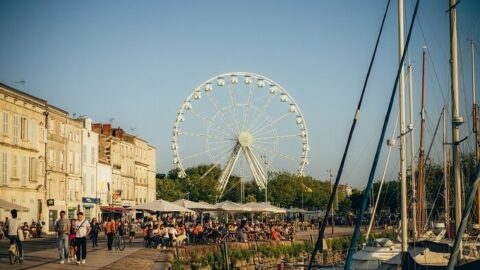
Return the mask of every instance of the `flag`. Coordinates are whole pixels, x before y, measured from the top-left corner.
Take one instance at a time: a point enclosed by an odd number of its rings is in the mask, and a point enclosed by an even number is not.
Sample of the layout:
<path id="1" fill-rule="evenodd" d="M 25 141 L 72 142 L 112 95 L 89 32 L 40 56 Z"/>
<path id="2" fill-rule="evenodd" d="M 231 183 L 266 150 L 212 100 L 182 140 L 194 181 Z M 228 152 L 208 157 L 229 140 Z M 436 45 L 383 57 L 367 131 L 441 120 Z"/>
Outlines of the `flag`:
<path id="1" fill-rule="evenodd" d="M 302 183 L 303 191 L 304 192 L 309 193 L 313 192 L 313 190 L 305 185 L 303 184 Z"/>

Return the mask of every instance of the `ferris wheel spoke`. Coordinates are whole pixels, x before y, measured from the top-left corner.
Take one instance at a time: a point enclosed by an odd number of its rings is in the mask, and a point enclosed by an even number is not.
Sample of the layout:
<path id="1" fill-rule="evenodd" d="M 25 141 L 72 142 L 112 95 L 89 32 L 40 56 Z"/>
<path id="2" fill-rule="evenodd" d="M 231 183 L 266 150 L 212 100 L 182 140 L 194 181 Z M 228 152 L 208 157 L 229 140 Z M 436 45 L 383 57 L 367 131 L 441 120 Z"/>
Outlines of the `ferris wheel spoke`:
<path id="1" fill-rule="evenodd" d="M 230 154 L 232 152 L 233 146 L 231 146 L 226 149 L 227 150 L 221 151 L 220 151 L 214 155 L 211 156 L 211 158 L 214 162 L 214 164 L 224 164 L 224 160 L 228 159 L 228 154 Z M 226 165 L 226 162 L 225 163 Z"/>
<path id="2" fill-rule="evenodd" d="M 233 148 L 230 155 L 225 168 L 222 173 L 219 179 L 220 185 L 220 190 L 222 194 L 226 187 L 226 186 L 234 168 L 239 156 L 241 150 L 241 146 L 238 142 Z"/>
<path id="3" fill-rule="evenodd" d="M 232 134 L 235 134 L 235 129 L 234 125 L 232 125 L 231 121 L 228 120 L 224 112 L 224 109 L 221 109 L 214 97 L 208 92 L 207 93 L 207 97 L 208 95 L 209 99 L 214 106 L 223 118 L 225 124 L 229 126 L 229 130 L 230 130 Z"/>
<path id="4" fill-rule="evenodd" d="M 268 123 L 262 127 L 262 125 L 259 126 L 259 129 L 253 131 L 253 135 L 255 135 L 259 134 L 260 131 L 264 130 L 268 127 L 274 125 L 276 123 L 291 114 L 289 113 L 285 113 L 285 114 L 274 120 Z M 262 122 L 262 123 L 263 124 L 265 121 Z"/>
<path id="5" fill-rule="evenodd" d="M 251 110 L 253 95 L 253 84 L 250 84 L 248 97 L 247 101 L 247 105 L 244 107 L 243 122 L 243 129 L 244 131 L 247 127 L 247 120 L 249 115 L 249 111 Z M 245 111 L 246 109 L 246 113 Z"/>
<path id="6" fill-rule="evenodd" d="M 265 112 L 266 109 L 268 108 L 270 104 L 273 100 L 274 95 L 269 95 L 267 100 L 263 107 L 259 108 L 257 107 L 254 114 L 253 115 L 254 118 L 252 120 L 252 125 L 251 123 L 248 127 L 248 130 L 252 130 L 256 125 L 259 120 L 258 114 L 260 111 Z"/>
<path id="7" fill-rule="evenodd" d="M 267 149 L 262 147 L 257 146 L 254 148 L 257 148 L 263 151 L 263 152 L 267 152 L 271 154 L 276 156 L 285 158 L 296 162 L 300 162 L 300 160 L 299 160 L 293 156 L 292 156 L 288 154 L 272 150 Z"/>
<path id="8" fill-rule="evenodd" d="M 266 140 L 279 139 L 292 138 L 301 136 L 301 134 L 299 133 L 297 134 L 281 135 L 277 136 L 261 137 L 256 137 L 255 140 L 258 141 Z"/>
<path id="9" fill-rule="evenodd" d="M 232 134 L 229 134 L 225 132 L 225 128 L 223 128 L 219 126 L 213 121 L 207 117 L 192 109 L 190 111 L 197 116 L 203 120 L 208 122 L 212 124 L 219 132 L 226 136 L 232 136 Z"/>
<path id="10" fill-rule="evenodd" d="M 237 128 L 237 132 L 240 132 L 240 128 L 241 129 L 239 121 L 238 116 L 237 106 L 236 99 L 233 92 L 232 85 L 230 82 L 228 85 L 228 90 L 232 104 L 233 108 L 232 109 L 232 114 Z"/>
<path id="11" fill-rule="evenodd" d="M 184 158 L 181 159 L 186 160 L 187 160 L 200 156 L 204 155 L 212 151 L 217 150 L 218 150 L 229 147 L 228 146 L 222 144 L 222 145 L 217 146 L 209 149 L 207 149 L 204 151 L 199 153 L 193 154 Z"/>
<path id="12" fill-rule="evenodd" d="M 225 137 L 217 136 L 205 133 L 201 133 L 185 132 L 179 132 L 179 135 L 182 135 L 196 137 L 203 137 L 220 140 L 230 141 L 234 142 L 236 140 L 234 139 L 233 139 Z"/>
<path id="13" fill-rule="evenodd" d="M 243 148 L 245 156 L 245 157 L 249 166 L 249 168 L 253 177 L 256 182 L 261 188 L 265 188 L 266 180 L 266 176 L 264 171 L 253 151 L 252 151 L 250 147 L 245 147 Z"/>
<path id="14" fill-rule="evenodd" d="M 276 130 L 274 125 L 272 128 L 273 129 L 267 129 L 263 131 L 256 134 L 255 133 L 255 137 L 263 137 L 268 135 L 273 136 L 277 136 Z M 273 135 L 270 135 L 271 134 Z"/>

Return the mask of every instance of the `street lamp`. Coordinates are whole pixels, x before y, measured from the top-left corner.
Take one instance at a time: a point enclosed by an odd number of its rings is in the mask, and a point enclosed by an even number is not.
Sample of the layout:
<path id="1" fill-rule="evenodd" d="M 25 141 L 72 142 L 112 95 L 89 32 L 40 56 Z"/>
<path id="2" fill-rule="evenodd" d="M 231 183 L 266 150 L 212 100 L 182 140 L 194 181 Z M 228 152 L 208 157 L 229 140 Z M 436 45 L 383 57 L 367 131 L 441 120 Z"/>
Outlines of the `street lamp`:
<path id="1" fill-rule="evenodd" d="M 334 210 L 335 206 L 332 206 L 331 213 L 332 231 L 332 236 L 334 233 L 335 222 L 334 219 Z M 333 176 L 332 171 L 331 169 L 327 170 L 327 171 L 329 174 L 330 185 L 331 193 L 333 193 L 333 189 L 332 180 Z M 337 206 L 338 208 L 338 197 L 336 197 L 337 193 L 337 191 L 335 195 Z"/>

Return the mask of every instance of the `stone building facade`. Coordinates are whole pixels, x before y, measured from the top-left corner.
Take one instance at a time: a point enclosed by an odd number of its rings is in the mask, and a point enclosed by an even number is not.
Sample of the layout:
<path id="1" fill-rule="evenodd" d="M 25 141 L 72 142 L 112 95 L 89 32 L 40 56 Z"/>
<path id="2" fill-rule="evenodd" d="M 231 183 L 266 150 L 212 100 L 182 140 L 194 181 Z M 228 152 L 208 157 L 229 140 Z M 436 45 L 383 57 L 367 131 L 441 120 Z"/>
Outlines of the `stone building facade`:
<path id="1" fill-rule="evenodd" d="M 19 91 L 6 85 L 0 84 L 0 199 L 15 203 L 28 208 L 30 210 L 19 213 L 19 218 L 23 221 L 31 222 L 33 220 L 37 221 L 40 219 L 47 221 L 47 216 L 45 196 L 46 190 L 44 167 L 45 167 L 45 145 L 46 141 L 45 130 L 46 101 L 39 99 L 21 91 Z M 4 210 L 0 209 L 2 216 L 9 216 L 9 210 Z"/>
<path id="2" fill-rule="evenodd" d="M 110 124 L 92 124 L 91 118 L 72 119 L 66 111 L 50 104 L 46 101 L 0 83 L 0 199 L 16 204 L 27 209 L 19 214 L 20 219 L 29 223 L 42 219 L 46 224 L 44 231 L 53 233 L 55 222 L 59 217 L 60 210 L 65 210 L 70 218 L 74 218 L 79 211 L 83 211 L 88 219 L 95 217 L 100 218 L 103 208 L 108 206 L 125 207 L 155 200 L 156 187 L 155 182 L 156 169 L 155 164 L 155 148 L 142 139 L 126 133 L 120 128 L 112 128 Z M 9 209 L 0 209 L 0 219 L 10 216 Z"/>

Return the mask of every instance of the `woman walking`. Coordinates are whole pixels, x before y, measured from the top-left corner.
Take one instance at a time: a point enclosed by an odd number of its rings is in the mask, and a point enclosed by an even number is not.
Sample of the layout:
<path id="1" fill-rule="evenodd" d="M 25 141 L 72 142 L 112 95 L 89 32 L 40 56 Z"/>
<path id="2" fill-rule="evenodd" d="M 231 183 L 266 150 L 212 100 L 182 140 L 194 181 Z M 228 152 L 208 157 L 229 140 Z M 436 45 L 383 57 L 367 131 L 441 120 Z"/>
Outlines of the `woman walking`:
<path id="1" fill-rule="evenodd" d="M 97 218 L 93 218 L 91 222 L 91 232 L 90 237 L 92 241 L 92 247 L 94 247 L 98 246 L 98 234 L 100 230 L 100 226 L 96 219 Z"/>
<path id="2" fill-rule="evenodd" d="M 75 239 L 75 229 L 76 219 L 72 219 L 70 225 L 70 230 L 68 238 L 69 242 L 68 244 L 69 248 L 69 252 L 67 262 L 69 263 L 75 261 L 76 247 L 74 239 Z"/>

